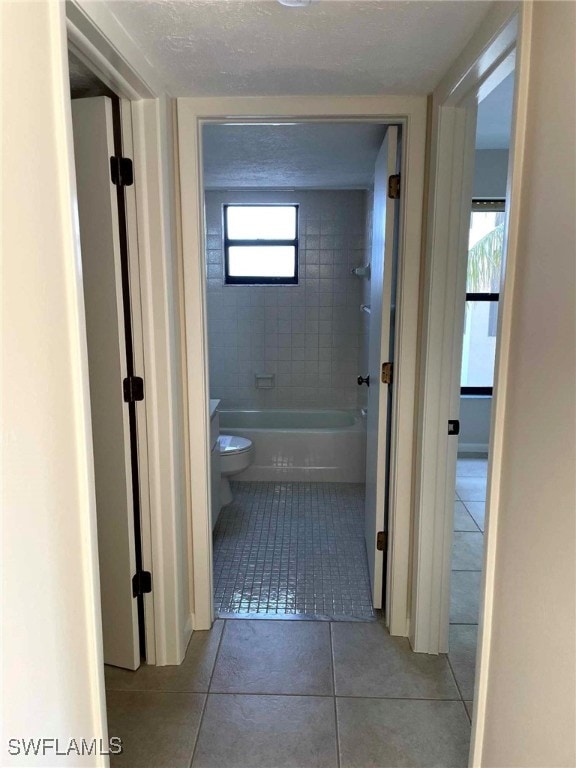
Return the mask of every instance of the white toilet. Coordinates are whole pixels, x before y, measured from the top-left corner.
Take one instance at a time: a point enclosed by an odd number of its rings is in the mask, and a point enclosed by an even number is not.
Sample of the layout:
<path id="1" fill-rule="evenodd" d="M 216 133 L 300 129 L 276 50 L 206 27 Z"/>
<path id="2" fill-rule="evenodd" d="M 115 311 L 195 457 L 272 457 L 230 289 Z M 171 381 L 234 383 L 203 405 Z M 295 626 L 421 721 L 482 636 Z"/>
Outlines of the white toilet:
<path id="1" fill-rule="evenodd" d="M 233 499 L 229 481 L 229 477 L 240 473 L 247 469 L 252 463 L 254 450 L 252 441 L 246 438 L 236 436 L 220 435 L 219 439 L 221 478 L 221 485 L 220 502 L 223 507 L 231 503 Z"/>

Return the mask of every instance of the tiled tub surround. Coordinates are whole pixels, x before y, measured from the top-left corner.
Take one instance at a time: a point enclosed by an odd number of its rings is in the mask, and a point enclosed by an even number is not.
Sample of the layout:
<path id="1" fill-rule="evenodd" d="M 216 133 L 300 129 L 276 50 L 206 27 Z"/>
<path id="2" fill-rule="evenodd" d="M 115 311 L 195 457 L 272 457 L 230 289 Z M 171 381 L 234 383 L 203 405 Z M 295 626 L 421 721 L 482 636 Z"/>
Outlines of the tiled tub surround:
<path id="1" fill-rule="evenodd" d="M 181 667 L 143 667 L 136 672 L 106 668 L 109 733 L 123 738 L 124 754 L 110 757 L 113 768 L 225 768 L 432 768 L 464 768 L 468 763 L 470 723 L 446 658 L 412 653 L 407 639 L 390 637 L 382 623 L 250 621 L 216 621 L 211 631 L 194 633 Z"/>
<path id="2" fill-rule="evenodd" d="M 222 433 L 250 438 L 254 446 L 254 461 L 247 470 L 234 478 L 240 481 L 305 481 L 359 483 L 365 482 L 366 460 L 366 433 L 365 420 L 358 411 L 332 410 L 269 410 L 261 411 L 220 411 L 220 429 Z"/>
<path id="3" fill-rule="evenodd" d="M 221 510 L 214 532 L 213 572 L 216 612 L 221 616 L 254 614 L 263 617 L 373 620 L 376 616 L 372 606 L 364 533 L 364 486 L 360 484 L 332 483 L 291 483 L 233 482 L 233 502 Z"/>
<path id="4" fill-rule="evenodd" d="M 364 328 L 360 312 L 362 281 L 351 274 L 351 268 L 364 264 L 365 192 L 357 190 L 313 191 L 297 190 L 293 192 L 206 191 L 207 293 L 211 396 L 222 400 L 224 408 L 358 408 L 362 395 L 357 384 Z M 224 285 L 224 261 L 222 231 L 222 205 L 236 203 L 299 203 L 299 285 L 277 287 Z M 274 388 L 256 389 L 256 374 L 275 374 Z"/>

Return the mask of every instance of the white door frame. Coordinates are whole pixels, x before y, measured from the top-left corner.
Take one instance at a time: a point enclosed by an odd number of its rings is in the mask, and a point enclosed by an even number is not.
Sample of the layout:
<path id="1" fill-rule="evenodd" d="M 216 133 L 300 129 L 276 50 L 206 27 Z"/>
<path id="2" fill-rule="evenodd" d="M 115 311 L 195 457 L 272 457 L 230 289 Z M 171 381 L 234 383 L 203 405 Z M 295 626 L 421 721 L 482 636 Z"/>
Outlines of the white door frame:
<path id="1" fill-rule="evenodd" d="M 163 363 L 170 354 L 170 322 L 166 309 L 170 277 L 167 273 L 169 241 L 166 223 L 169 217 L 166 200 L 168 150 L 172 136 L 169 124 L 173 108 L 154 72 L 150 68 L 103 3 L 92 4 L 86 11 L 77 0 L 66 2 L 66 21 L 69 49 L 121 99 L 123 152 L 134 159 L 135 183 L 126 189 L 126 205 L 135 369 L 145 380 L 145 398 L 137 410 L 143 568 L 152 572 L 153 592 L 144 596 L 147 664 L 178 664 L 182 661 L 192 629 L 188 600 L 185 544 L 181 547 L 181 518 L 184 512 L 179 506 L 173 480 L 173 454 L 166 450 L 167 443 L 173 445 L 173 420 L 166 416 L 176 405 L 169 379 L 180 376 Z M 138 62 L 138 71 L 127 61 Z"/>
<path id="2" fill-rule="evenodd" d="M 177 100 L 178 120 L 183 268 L 184 282 L 191 484 L 192 556 L 194 603 L 194 628 L 209 629 L 214 617 L 212 586 L 212 532 L 210 508 L 209 455 L 209 398 L 206 314 L 201 127 L 204 122 L 335 121 L 401 123 L 403 132 L 403 191 L 401 211 L 398 284 L 399 310 L 397 321 L 397 355 L 393 444 L 395 443 L 391 469 L 387 619 L 391 634 L 406 636 L 408 632 L 410 554 L 410 537 L 412 514 L 412 473 L 414 441 L 419 282 L 420 278 L 422 211 L 425 163 L 426 121 L 426 97 L 383 96 L 351 98 L 324 97 L 250 98 L 182 98 Z"/>
<path id="3" fill-rule="evenodd" d="M 517 202 L 523 162 L 523 136 L 525 131 L 531 13 L 531 3 L 499 4 L 486 18 L 473 39 L 437 89 L 433 98 L 431 172 L 422 340 L 420 417 L 418 426 L 417 491 L 414 542 L 415 548 L 412 601 L 411 642 L 415 650 L 431 653 L 448 651 L 449 608 L 456 444 L 451 445 L 447 434 L 447 419 L 458 417 L 467 244 L 470 211 L 476 104 L 511 72 L 515 70 L 515 102 L 507 190 L 505 277 L 501 291 L 490 443 L 484 563 L 474 718 L 475 727 L 471 755 L 475 762 L 484 719 L 487 659 L 489 651 L 494 584 L 494 570 L 504 417 L 506 370 L 511 322 L 511 289 L 514 277 L 518 220 Z"/>

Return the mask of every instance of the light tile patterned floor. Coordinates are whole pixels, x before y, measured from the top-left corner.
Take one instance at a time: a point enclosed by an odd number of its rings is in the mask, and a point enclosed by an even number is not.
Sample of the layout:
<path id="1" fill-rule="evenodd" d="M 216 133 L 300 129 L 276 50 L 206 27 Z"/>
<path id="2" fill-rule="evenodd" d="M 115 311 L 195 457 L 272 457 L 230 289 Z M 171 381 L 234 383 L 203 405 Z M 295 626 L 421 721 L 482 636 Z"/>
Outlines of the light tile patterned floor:
<path id="1" fill-rule="evenodd" d="M 373 620 L 375 615 L 372 605 L 364 535 L 364 486 L 360 484 L 336 483 L 298 483 L 244 482 L 231 484 L 235 500 L 221 511 L 214 533 L 214 574 L 215 606 L 219 616 L 245 615 L 340 620 Z"/>
<path id="2" fill-rule="evenodd" d="M 475 660 L 480 588 L 484 543 L 484 521 L 486 490 L 487 458 L 459 458 L 457 463 L 452 570 L 449 651 L 448 657 L 460 691 L 464 699 L 470 703 L 474 695 Z"/>

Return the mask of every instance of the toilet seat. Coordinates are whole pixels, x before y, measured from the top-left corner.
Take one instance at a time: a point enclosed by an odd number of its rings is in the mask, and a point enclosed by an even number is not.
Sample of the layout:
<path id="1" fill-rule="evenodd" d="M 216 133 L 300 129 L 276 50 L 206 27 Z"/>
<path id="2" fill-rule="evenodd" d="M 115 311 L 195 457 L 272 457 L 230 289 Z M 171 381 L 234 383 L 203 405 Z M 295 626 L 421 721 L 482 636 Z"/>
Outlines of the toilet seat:
<path id="1" fill-rule="evenodd" d="M 252 447 L 252 441 L 246 438 L 237 436 L 221 435 L 219 437 L 219 450 L 221 456 L 227 456 L 236 455 L 250 451 Z"/>

